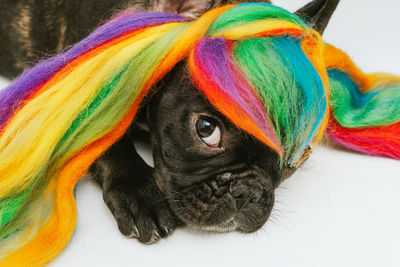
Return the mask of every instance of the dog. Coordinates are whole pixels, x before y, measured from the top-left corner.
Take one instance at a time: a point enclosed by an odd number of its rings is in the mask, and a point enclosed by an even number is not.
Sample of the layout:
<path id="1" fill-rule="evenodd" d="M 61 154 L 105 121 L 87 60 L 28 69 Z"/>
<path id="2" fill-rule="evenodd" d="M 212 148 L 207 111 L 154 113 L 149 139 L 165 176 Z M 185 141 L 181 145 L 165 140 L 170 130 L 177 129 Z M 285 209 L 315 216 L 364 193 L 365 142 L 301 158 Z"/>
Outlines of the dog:
<path id="1" fill-rule="evenodd" d="M 158 91 L 146 100 L 127 133 L 91 166 L 89 173 L 102 188 L 104 200 L 114 216 L 122 234 L 138 239 L 142 243 L 149 244 L 168 236 L 180 225 L 188 225 L 202 230 L 219 232 L 236 231 L 248 233 L 258 230 L 267 220 L 274 204 L 274 191 L 282 181 L 291 175 L 297 169 L 288 166 L 282 170 L 278 165 L 278 154 L 253 137 L 237 128 L 212 106 L 189 79 L 186 62 L 181 62 L 157 85 Z M 88 35 L 94 28 L 123 9 L 134 8 L 139 10 L 172 12 L 195 18 L 211 8 L 232 2 L 220 0 L 146 0 L 95 1 L 91 0 L 77 1 L 48 1 L 43 5 L 24 0 L 9 1 L 1 0 L 0 5 L 0 61 L 0 75 L 12 78 L 45 56 L 57 53 Z M 295 13 L 308 21 L 322 34 L 339 0 L 314 0 Z M 147 165 L 136 151 L 133 141 L 141 139 L 150 142 L 153 150 L 154 168 Z"/>

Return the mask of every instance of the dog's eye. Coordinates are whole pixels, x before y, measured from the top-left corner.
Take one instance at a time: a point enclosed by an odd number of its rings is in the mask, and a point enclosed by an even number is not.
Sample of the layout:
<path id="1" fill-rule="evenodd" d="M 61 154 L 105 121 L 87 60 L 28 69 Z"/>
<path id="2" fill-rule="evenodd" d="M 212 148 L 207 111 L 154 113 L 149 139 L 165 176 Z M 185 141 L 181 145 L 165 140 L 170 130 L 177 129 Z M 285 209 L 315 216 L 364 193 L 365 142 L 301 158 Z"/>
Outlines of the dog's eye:
<path id="1" fill-rule="evenodd" d="M 197 133 L 199 136 L 208 146 L 213 147 L 218 147 L 221 139 L 221 133 L 216 121 L 214 119 L 207 117 L 200 117 L 196 122 L 196 129 Z"/>

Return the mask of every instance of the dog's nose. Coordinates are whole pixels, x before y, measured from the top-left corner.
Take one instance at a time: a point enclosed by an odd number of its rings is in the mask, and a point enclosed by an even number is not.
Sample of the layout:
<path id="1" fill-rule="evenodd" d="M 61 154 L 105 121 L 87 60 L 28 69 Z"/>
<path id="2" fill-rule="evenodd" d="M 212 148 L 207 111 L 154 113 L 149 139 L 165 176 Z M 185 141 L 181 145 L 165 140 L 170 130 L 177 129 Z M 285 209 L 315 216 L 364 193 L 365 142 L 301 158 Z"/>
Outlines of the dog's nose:
<path id="1" fill-rule="evenodd" d="M 234 197 L 237 202 L 237 208 L 239 209 L 243 207 L 243 206 L 247 206 L 250 203 L 258 203 L 261 198 L 263 193 L 263 189 L 261 185 L 254 179 L 240 179 L 242 180 L 237 180 L 233 182 L 230 186 L 229 190 L 230 194 Z"/>

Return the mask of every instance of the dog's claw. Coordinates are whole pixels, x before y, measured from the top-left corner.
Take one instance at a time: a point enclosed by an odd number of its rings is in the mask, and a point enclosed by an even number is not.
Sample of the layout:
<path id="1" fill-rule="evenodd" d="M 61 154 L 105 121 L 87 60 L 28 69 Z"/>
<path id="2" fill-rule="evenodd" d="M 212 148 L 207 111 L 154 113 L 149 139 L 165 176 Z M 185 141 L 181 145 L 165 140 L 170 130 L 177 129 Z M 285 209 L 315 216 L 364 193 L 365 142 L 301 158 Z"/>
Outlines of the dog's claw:
<path id="1" fill-rule="evenodd" d="M 135 226 L 133 226 L 131 235 L 128 237 L 133 238 L 140 238 L 139 231 L 137 227 Z"/>
<path id="2" fill-rule="evenodd" d="M 111 190 L 104 191 L 104 199 L 114 216 L 118 224 L 118 227 L 122 234 L 131 238 L 135 238 L 142 243 L 147 244 L 152 244 L 165 237 L 169 236 L 178 225 L 179 221 L 170 209 L 163 196 L 156 186 L 152 184 L 147 184 L 147 190 L 137 190 L 133 189 L 127 190 L 127 188 L 115 187 Z"/>
<path id="3" fill-rule="evenodd" d="M 171 235 L 173 231 L 174 230 L 170 231 L 172 230 L 168 227 L 164 227 L 163 229 L 164 231 L 167 235 Z"/>

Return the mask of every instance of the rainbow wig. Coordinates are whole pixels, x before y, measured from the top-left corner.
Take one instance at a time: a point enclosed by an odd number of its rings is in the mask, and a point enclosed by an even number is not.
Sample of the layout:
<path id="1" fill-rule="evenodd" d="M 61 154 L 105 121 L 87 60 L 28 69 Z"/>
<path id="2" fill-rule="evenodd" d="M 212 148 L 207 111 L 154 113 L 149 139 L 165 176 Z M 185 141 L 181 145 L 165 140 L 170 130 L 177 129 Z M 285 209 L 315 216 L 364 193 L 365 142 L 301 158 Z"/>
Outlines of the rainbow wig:
<path id="1" fill-rule="evenodd" d="M 0 94 L 0 266 L 40 266 L 50 261 L 60 253 L 72 236 L 76 220 L 74 188 L 78 180 L 84 176 L 90 165 L 124 134 L 131 123 L 143 99 L 160 79 L 164 76 L 179 62 L 186 59 L 193 83 L 222 114 L 238 127 L 252 135 L 279 154 L 281 167 L 298 166 L 304 159 L 307 153 L 326 133 L 332 140 L 349 148 L 370 154 L 400 159 L 400 77 L 378 74 L 364 75 L 344 53 L 323 43 L 320 35 L 298 17 L 282 9 L 268 4 L 250 3 L 224 6 L 209 11 L 194 22 L 176 14 L 160 13 L 122 13 L 96 30 L 88 37 L 64 53 L 42 62 L 22 75 Z"/>

